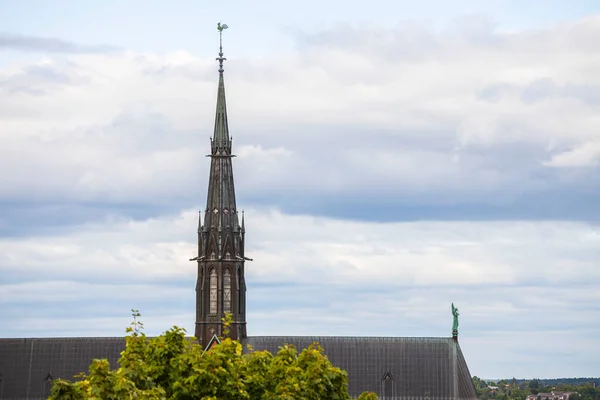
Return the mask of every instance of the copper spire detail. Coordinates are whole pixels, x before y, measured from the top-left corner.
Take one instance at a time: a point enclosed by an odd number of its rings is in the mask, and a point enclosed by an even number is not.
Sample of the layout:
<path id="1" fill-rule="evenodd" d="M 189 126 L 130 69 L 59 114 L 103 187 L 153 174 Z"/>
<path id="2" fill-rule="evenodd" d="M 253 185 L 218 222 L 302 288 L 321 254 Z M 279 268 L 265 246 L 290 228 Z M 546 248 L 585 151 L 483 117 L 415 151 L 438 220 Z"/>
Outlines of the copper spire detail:
<path id="1" fill-rule="evenodd" d="M 222 41 L 222 37 L 223 31 L 229 27 L 225 24 L 221 24 L 220 21 L 217 26 L 219 33 L 220 44 L 219 49 L 219 57 L 215 59 L 220 62 L 219 63 L 219 73 L 221 74 L 224 72 L 223 63 L 226 59 L 223 55 Z"/>

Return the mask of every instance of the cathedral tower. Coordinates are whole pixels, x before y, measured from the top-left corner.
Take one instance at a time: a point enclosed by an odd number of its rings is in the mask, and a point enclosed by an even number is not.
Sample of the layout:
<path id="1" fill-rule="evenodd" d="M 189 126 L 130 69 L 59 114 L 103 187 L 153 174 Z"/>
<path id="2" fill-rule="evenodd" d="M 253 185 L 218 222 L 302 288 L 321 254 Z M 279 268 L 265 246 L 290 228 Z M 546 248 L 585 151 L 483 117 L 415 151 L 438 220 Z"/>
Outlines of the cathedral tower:
<path id="1" fill-rule="evenodd" d="M 232 141 L 229 135 L 224 82 L 223 67 L 224 58 L 222 48 L 222 31 L 228 27 L 219 23 L 218 28 L 220 36 L 219 69 L 219 78 L 214 132 L 211 142 L 211 161 L 206 208 L 203 219 L 200 211 L 198 230 L 198 256 L 192 260 L 198 262 L 198 276 L 196 288 L 196 312 L 195 335 L 199 343 L 205 347 L 214 335 L 223 336 L 223 326 L 222 319 L 227 313 L 231 314 L 232 322 L 229 331 L 229 337 L 236 339 L 246 338 L 246 290 L 244 270 L 244 260 L 250 260 L 244 257 L 244 241 L 245 231 L 243 213 L 240 224 L 236 205 L 232 163 Z"/>

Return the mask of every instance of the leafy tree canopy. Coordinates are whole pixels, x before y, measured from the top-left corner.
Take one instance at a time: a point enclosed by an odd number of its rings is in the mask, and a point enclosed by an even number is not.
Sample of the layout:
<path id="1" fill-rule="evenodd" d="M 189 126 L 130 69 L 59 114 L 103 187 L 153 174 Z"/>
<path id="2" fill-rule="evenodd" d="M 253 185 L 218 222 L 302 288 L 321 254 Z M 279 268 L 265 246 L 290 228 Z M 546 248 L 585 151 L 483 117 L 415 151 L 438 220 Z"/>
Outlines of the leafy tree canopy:
<path id="1" fill-rule="evenodd" d="M 287 400 L 349 399 L 346 372 L 332 365 L 317 343 L 299 352 L 291 345 L 283 345 L 275 356 L 267 351 L 250 351 L 244 354 L 240 342 L 226 338 L 207 351 L 185 336 L 185 330 L 176 326 L 157 337 L 149 338 L 142 332 L 143 325 L 138 321 L 139 313 L 133 309 L 134 321 L 127 329 L 126 346 L 118 362 L 119 368 L 112 370 L 107 360 L 93 360 L 88 373 L 78 376 L 79 380 L 74 382 L 59 379 L 54 382 L 49 400 L 77 400 L 84 399 L 113 400 L 130 399 L 149 400 L 168 399 L 189 400 L 193 399 L 212 400 L 225 399 L 229 400 L 278 399 Z M 362 393 L 359 400 L 376 400 L 377 396 L 373 393 Z M 224 319 L 224 336 L 230 323 L 230 317 Z"/>

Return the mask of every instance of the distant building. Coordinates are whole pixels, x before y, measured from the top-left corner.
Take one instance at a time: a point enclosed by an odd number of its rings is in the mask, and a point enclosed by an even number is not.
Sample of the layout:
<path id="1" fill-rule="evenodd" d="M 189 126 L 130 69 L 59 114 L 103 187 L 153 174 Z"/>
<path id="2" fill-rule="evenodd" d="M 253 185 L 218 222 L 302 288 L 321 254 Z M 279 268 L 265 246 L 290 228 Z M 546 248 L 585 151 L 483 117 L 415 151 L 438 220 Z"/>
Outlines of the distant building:
<path id="1" fill-rule="evenodd" d="M 528 395 L 526 399 L 527 400 L 569 400 L 571 395 L 574 393 L 572 392 L 551 391 L 553 392 L 547 393 L 540 393 L 536 395 Z"/>
<path id="2" fill-rule="evenodd" d="M 232 162 L 232 143 L 229 135 L 223 72 L 223 53 L 220 47 L 219 58 L 219 77 L 214 134 L 211 140 L 211 161 L 206 208 L 198 226 L 198 255 L 192 260 L 197 262 L 196 306 L 195 337 L 208 350 L 215 342 L 215 338 L 223 334 L 222 318 L 229 312 L 233 319 L 229 335 L 256 350 L 268 350 L 274 353 L 284 344 L 292 344 L 301 350 L 314 342 L 319 342 L 332 363 L 348 372 L 349 392 L 354 398 L 364 391 L 377 392 L 381 399 L 464 400 L 476 400 L 476 394 L 467 365 L 459 344 L 457 330 L 449 337 L 332 337 L 302 336 L 282 337 L 246 336 L 246 301 L 245 260 L 245 228 L 243 215 L 239 221 L 234 185 Z M 0 339 L 0 399 L 43 399 L 48 395 L 53 380 L 57 378 L 73 379 L 74 374 L 86 371 L 93 358 L 107 358 L 114 367 L 125 344 L 124 338 L 99 337 L 95 338 L 34 338 Z"/>

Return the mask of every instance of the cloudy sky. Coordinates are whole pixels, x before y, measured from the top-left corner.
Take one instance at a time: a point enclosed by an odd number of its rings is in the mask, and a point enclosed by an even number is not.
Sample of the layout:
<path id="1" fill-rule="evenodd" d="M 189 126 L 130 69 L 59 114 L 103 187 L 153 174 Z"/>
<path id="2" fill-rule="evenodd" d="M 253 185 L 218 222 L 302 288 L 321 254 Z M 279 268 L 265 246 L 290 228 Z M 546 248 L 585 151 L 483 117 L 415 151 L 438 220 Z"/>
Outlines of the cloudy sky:
<path id="1" fill-rule="evenodd" d="M 451 301 L 460 308 L 460 341 L 472 374 L 486 378 L 599 376 L 600 354 L 600 5 L 597 1 L 517 0 L 326 1 L 228 1 L 1 1 L 0 13 L 0 337 L 122 336 L 132 307 L 141 310 L 148 334 L 157 334 L 176 324 L 193 333 L 195 266 L 186 260 L 194 256 L 198 209 L 205 207 L 209 162 L 207 158 L 217 90 L 217 21 L 226 22 L 231 28 L 225 32 L 226 81 L 238 203 L 246 212 L 248 249 L 248 333 L 254 335 L 450 336 L 452 323 Z"/>

